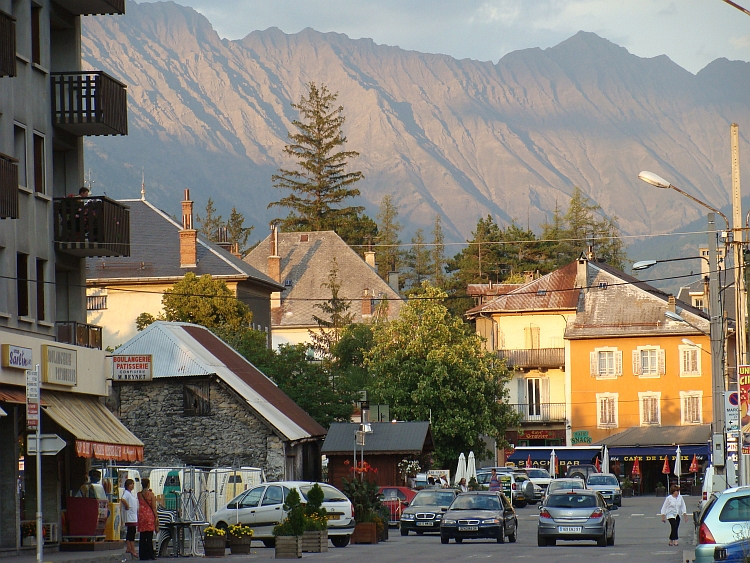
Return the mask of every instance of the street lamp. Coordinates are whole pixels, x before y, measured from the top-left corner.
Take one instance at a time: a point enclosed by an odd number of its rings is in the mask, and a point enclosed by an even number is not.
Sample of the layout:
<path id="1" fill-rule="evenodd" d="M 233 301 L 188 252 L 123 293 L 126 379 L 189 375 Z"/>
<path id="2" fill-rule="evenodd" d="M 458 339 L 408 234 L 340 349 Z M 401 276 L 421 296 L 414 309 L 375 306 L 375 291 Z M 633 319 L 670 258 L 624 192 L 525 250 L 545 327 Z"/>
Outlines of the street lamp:
<path id="1" fill-rule="evenodd" d="M 708 311 L 710 322 L 709 326 L 711 351 L 713 431 L 712 442 L 714 460 L 721 463 L 714 463 L 716 474 L 724 476 L 724 461 L 726 456 L 725 435 L 726 428 L 724 398 L 724 378 L 721 362 L 724 339 L 723 321 L 720 312 L 716 231 L 714 213 L 718 214 L 725 220 L 727 231 L 729 231 L 729 222 L 726 216 L 717 209 L 685 192 L 654 173 L 643 170 L 638 176 L 642 181 L 661 189 L 672 189 L 711 211 L 708 215 L 709 272 L 714 275 L 709 275 L 709 306 Z M 667 317 L 678 322 L 688 322 L 675 313 L 668 311 Z M 676 317 L 671 317 L 670 313 Z"/>
<path id="2" fill-rule="evenodd" d="M 632 269 L 636 271 L 645 270 L 659 263 L 699 259 L 704 259 L 708 264 L 709 260 L 704 256 L 696 256 L 692 257 L 680 257 L 676 258 L 655 260 L 653 259 L 640 261 L 633 264 Z"/>

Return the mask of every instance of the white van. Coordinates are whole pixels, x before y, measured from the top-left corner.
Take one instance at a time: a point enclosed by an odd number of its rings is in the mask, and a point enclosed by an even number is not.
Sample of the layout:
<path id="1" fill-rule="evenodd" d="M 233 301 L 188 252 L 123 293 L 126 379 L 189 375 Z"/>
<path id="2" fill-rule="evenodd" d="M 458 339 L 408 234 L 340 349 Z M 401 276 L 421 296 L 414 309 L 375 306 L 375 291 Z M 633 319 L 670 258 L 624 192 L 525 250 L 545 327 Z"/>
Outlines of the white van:
<path id="1" fill-rule="evenodd" d="M 119 494 L 118 498 L 121 498 L 123 492 L 126 479 L 133 479 L 135 486 L 134 484 L 133 494 L 135 495 L 142 490 L 140 473 L 138 470 L 127 468 L 117 468 L 117 481 Z"/>
<path id="2" fill-rule="evenodd" d="M 727 459 L 725 467 L 725 475 L 715 475 L 715 468 L 712 464 L 706 468 L 702 490 L 702 496 L 699 505 L 699 510 L 703 508 L 704 503 L 710 498 L 711 494 L 721 492 L 729 488 L 737 486 L 737 480 L 735 464 L 731 459 Z"/>
<path id="3" fill-rule="evenodd" d="M 231 500 L 244 491 L 265 481 L 263 469 L 251 467 L 242 467 L 238 469 L 224 468 L 211 469 L 208 473 L 206 481 L 207 498 L 206 505 L 206 516 L 209 520 L 213 513 L 222 508 Z"/>
<path id="4" fill-rule="evenodd" d="M 205 473 L 199 469 L 193 468 L 154 468 L 149 474 L 150 485 L 160 505 L 169 510 L 180 510 L 182 518 L 201 520 L 205 518 Z"/>

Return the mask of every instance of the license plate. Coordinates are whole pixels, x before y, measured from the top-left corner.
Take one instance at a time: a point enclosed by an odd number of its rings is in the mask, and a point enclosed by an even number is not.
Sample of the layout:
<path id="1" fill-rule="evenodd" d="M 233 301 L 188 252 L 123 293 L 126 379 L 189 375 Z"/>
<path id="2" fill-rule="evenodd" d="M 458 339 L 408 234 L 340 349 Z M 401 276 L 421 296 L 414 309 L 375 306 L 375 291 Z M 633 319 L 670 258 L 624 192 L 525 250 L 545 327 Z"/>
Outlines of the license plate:
<path id="1" fill-rule="evenodd" d="M 558 528 L 558 532 L 561 533 L 581 533 L 582 529 L 582 527 L 578 526 L 579 527 L 569 526 L 562 526 Z"/>
<path id="2" fill-rule="evenodd" d="M 419 526 L 431 526 L 434 524 L 431 522 L 417 522 L 416 525 Z"/>
<path id="3" fill-rule="evenodd" d="M 340 518 L 341 517 L 337 514 L 328 514 L 327 517 L 328 520 L 339 520 Z"/>
<path id="4" fill-rule="evenodd" d="M 478 531 L 478 526 L 459 526 L 458 529 L 458 531 L 462 531 L 466 532 L 473 531 Z"/>

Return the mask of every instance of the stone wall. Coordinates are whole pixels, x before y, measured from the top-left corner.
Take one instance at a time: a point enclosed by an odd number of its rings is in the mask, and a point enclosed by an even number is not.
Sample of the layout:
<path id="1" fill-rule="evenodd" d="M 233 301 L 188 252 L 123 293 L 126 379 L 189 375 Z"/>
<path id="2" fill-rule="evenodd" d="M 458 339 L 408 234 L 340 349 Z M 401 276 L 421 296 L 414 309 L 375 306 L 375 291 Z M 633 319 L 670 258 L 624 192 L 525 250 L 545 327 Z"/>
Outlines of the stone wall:
<path id="1" fill-rule="evenodd" d="M 161 466 L 189 465 L 202 467 L 225 466 L 250 466 L 263 468 L 268 479 L 282 479 L 284 475 L 284 443 L 263 420 L 256 416 L 242 398 L 215 377 L 210 378 L 209 389 L 210 413 L 204 416 L 185 415 L 183 404 L 183 385 L 198 380 L 194 377 L 156 379 L 149 382 L 115 383 L 114 405 L 120 419 L 144 444 L 144 465 Z"/>

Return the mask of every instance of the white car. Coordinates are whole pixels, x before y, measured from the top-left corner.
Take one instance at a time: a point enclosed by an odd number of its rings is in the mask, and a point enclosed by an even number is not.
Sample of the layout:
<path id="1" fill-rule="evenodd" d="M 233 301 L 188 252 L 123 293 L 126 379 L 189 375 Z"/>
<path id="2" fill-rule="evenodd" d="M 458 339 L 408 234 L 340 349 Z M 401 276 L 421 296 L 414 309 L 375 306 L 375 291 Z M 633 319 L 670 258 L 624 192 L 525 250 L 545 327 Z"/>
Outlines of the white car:
<path id="1" fill-rule="evenodd" d="M 548 471 L 546 469 L 536 468 L 530 468 L 523 468 L 523 471 L 525 471 L 529 478 L 535 486 L 539 486 L 543 491 L 543 495 L 546 495 L 547 488 L 551 482 L 552 478 Z"/>
<path id="2" fill-rule="evenodd" d="M 266 547 L 274 546 L 273 528 L 283 520 L 286 516 L 283 506 L 287 494 L 293 489 L 297 489 L 300 494 L 302 502 L 307 502 L 307 494 L 315 483 L 304 481 L 284 481 L 282 482 L 268 482 L 251 488 L 243 492 L 211 516 L 211 522 L 213 526 L 226 529 L 230 524 L 241 523 L 253 528 L 253 539 L 262 541 Z M 328 521 L 328 535 L 334 547 L 347 547 L 354 529 L 355 523 L 352 504 L 343 493 L 331 485 L 319 483 L 325 496 L 321 507 L 326 509 Z"/>

